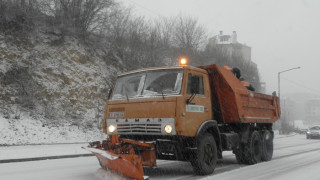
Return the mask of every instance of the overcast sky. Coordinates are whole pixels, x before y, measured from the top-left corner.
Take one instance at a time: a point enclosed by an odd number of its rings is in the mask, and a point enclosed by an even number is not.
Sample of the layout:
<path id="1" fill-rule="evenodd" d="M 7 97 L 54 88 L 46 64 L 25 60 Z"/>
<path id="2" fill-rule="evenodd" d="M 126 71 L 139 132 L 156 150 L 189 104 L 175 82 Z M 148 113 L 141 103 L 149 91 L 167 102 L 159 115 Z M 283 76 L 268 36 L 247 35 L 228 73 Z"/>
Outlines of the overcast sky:
<path id="1" fill-rule="evenodd" d="M 148 18 L 154 19 L 160 16 L 169 17 L 180 14 L 198 18 L 199 22 L 206 27 L 211 36 L 217 35 L 221 29 L 226 34 L 230 34 L 235 30 L 238 35 L 238 41 L 251 47 L 252 49 L 252 59 L 258 66 L 261 78 L 267 85 L 267 92 L 278 91 L 278 72 L 300 66 L 301 69 L 289 71 L 281 74 L 281 94 L 296 92 L 306 92 L 316 94 L 320 96 L 320 30 L 320 0 L 118 0 L 127 6 L 132 6 L 136 15 L 142 15 Z"/>

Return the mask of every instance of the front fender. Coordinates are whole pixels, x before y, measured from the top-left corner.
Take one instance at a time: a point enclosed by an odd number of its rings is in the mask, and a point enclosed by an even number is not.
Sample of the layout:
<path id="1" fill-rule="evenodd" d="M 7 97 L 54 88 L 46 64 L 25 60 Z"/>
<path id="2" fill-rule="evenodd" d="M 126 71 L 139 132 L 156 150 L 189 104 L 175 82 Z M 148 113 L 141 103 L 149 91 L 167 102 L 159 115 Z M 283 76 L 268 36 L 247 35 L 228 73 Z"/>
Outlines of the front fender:
<path id="1" fill-rule="evenodd" d="M 206 133 L 208 133 L 212 134 L 216 142 L 218 150 L 222 153 L 222 145 L 220 133 L 218 126 L 218 124 L 216 120 L 208 120 L 204 122 L 203 122 L 199 128 L 197 132 L 196 137 L 199 138 Z"/>

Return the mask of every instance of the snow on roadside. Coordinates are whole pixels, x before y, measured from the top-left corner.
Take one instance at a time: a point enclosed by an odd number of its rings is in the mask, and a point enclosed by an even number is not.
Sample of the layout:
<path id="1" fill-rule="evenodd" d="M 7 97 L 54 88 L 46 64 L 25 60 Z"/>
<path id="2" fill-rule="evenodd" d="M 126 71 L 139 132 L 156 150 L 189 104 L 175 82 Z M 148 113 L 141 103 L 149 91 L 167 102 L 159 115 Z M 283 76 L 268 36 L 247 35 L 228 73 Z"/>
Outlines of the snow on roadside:
<path id="1" fill-rule="evenodd" d="M 107 138 L 98 128 L 85 129 L 70 125 L 66 125 L 58 127 L 48 126 L 43 125 L 40 120 L 35 120 L 30 118 L 16 119 L 6 119 L 0 116 L 0 145 L 10 145 L 33 144 L 40 144 L 63 143 L 87 142 L 101 140 Z"/>
<path id="2" fill-rule="evenodd" d="M 48 126 L 43 124 L 42 121 L 26 117 L 19 119 L 7 119 L 0 116 L 0 145 L 14 145 L 37 144 L 65 143 L 70 143 L 87 142 L 96 141 L 106 139 L 106 135 L 102 133 L 100 129 L 94 127 L 90 129 L 79 128 L 79 127 L 74 125 L 54 126 Z M 280 138 L 294 135 L 295 134 L 285 135 L 281 135 L 275 130 L 275 138 Z"/>
<path id="3" fill-rule="evenodd" d="M 88 145 L 87 143 L 82 143 L 84 144 L 67 144 L 45 145 L 38 145 L 16 146 L 0 146 L 0 160 L 16 159 L 27 158 L 45 157 L 52 156 L 75 155 L 78 154 L 91 154 L 90 152 L 80 147 L 84 147 Z"/>

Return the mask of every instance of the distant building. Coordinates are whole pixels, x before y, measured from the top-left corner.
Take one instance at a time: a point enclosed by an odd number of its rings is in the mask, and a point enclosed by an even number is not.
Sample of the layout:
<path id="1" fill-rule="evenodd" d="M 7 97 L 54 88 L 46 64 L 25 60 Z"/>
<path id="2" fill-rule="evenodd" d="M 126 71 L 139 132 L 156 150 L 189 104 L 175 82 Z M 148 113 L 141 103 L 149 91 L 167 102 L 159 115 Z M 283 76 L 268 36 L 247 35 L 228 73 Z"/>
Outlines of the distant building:
<path id="1" fill-rule="evenodd" d="M 220 33 L 209 40 L 209 46 L 215 46 L 219 48 L 231 57 L 235 56 L 237 57 L 241 56 L 247 62 L 251 62 L 253 66 L 258 66 L 253 62 L 251 60 L 251 47 L 248 46 L 244 44 L 239 43 L 237 39 L 237 35 L 236 31 L 233 31 L 232 35 L 224 35 L 222 30 Z"/>
<path id="2" fill-rule="evenodd" d="M 223 31 L 220 31 L 219 35 L 215 36 L 216 44 L 238 44 L 236 30 L 235 32 L 234 30 L 232 35 L 225 35 L 224 36 Z"/>
<path id="3" fill-rule="evenodd" d="M 256 63 L 254 63 L 251 59 L 251 47 L 247 46 L 246 44 L 242 44 L 238 42 L 237 35 L 236 31 L 233 31 L 231 35 L 224 35 L 222 30 L 221 32 L 220 30 L 219 34 L 209 39 L 208 47 L 211 48 L 217 48 L 221 50 L 226 56 L 230 57 L 230 59 L 240 59 L 246 63 L 246 66 L 251 69 L 255 69 L 258 73 L 258 68 Z M 256 87 L 260 86 L 259 91 L 261 92 L 265 92 L 266 86 L 267 85 L 263 82 L 259 82 L 256 77 L 252 77 L 250 83 L 251 83 Z M 243 58 L 238 58 L 238 57 L 242 57 Z"/>
<path id="4" fill-rule="evenodd" d="M 305 106 L 305 122 L 309 125 L 320 125 L 320 99 L 318 98 L 314 98 L 316 99 L 311 99 L 306 101 Z"/>

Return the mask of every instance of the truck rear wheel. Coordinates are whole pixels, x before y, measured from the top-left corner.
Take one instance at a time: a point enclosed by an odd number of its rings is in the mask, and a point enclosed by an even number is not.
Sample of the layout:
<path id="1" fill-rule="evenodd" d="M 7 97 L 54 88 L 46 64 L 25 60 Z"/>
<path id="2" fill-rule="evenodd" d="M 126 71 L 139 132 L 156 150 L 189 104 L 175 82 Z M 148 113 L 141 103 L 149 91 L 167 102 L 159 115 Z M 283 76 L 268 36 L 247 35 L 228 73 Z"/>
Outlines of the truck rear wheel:
<path id="1" fill-rule="evenodd" d="M 216 143 L 212 135 L 210 134 L 205 134 L 199 138 L 197 149 L 193 155 L 190 162 L 193 167 L 194 171 L 197 175 L 205 175 L 213 173 L 214 170 L 216 165 L 217 159 L 217 148 Z"/>
<path id="2" fill-rule="evenodd" d="M 262 133 L 262 153 L 261 157 L 262 161 L 270 161 L 272 159 L 273 153 L 273 136 L 270 131 L 267 130 Z"/>
<path id="3" fill-rule="evenodd" d="M 249 164 L 255 164 L 259 162 L 261 162 L 262 148 L 261 143 L 262 145 L 260 135 L 258 131 L 253 131 L 250 137 L 249 138 L 248 142 L 246 146 L 247 150 L 245 151 L 246 163 Z"/>

